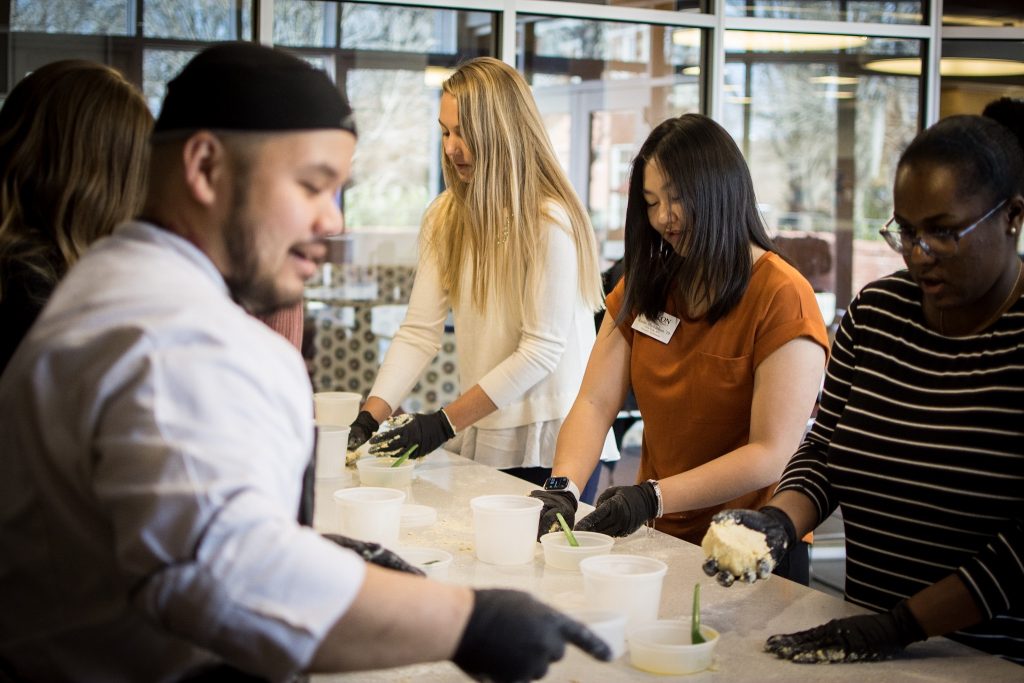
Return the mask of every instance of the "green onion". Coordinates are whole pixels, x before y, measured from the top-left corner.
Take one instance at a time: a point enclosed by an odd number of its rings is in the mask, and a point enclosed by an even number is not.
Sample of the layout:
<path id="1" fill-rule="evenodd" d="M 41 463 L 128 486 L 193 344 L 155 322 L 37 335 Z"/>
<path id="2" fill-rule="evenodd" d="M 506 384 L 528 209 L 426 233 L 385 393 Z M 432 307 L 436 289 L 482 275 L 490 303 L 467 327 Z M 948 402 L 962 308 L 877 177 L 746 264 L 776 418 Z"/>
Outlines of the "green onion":
<path id="1" fill-rule="evenodd" d="M 700 644 L 707 641 L 701 634 L 700 621 L 700 584 L 698 583 L 694 586 L 691 622 L 691 644 Z"/>
<path id="2" fill-rule="evenodd" d="M 570 546 L 575 547 L 579 547 L 578 541 L 575 537 L 566 521 L 560 512 L 556 512 L 556 517 L 567 539 Z"/>
<path id="3" fill-rule="evenodd" d="M 391 465 L 392 468 L 397 467 L 403 464 L 410 455 L 418 448 L 418 444 L 413 444 Z"/>

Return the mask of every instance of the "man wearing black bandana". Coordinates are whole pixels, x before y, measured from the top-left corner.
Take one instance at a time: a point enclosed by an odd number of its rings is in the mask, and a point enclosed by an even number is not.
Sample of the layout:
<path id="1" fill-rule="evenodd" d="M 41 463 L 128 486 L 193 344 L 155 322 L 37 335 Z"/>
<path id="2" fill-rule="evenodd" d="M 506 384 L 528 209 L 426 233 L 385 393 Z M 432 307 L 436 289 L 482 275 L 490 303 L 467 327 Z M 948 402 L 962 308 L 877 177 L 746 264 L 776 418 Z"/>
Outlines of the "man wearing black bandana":
<path id="1" fill-rule="evenodd" d="M 305 672 L 353 670 L 450 659 L 473 677 L 512 681 L 539 678 L 570 642 L 605 660 L 609 649 L 586 628 L 520 592 L 435 584 L 406 572 L 389 551 L 345 539 L 326 539 L 294 520 L 313 443 L 311 393 L 302 359 L 288 343 L 249 315 L 295 304 L 325 253 L 324 238 L 344 228 L 336 196 L 348 178 L 356 136 L 349 105 L 325 75 L 283 51 L 236 42 L 204 50 L 171 83 L 154 131 L 149 193 L 142 216 L 95 246 L 68 275 L 0 379 L 0 450 L 6 463 L 0 489 L 0 680 L 80 681 L 289 680 Z"/>

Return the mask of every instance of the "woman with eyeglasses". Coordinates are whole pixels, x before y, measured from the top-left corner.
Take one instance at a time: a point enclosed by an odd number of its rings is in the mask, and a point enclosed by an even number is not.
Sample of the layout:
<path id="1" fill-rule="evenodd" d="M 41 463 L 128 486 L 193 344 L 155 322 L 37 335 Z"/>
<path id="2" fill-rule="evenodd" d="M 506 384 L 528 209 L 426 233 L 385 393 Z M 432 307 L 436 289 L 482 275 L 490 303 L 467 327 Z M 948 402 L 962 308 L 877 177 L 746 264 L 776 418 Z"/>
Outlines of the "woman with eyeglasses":
<path id="1" fill-rule="evenodd" d="M 866 286 L 854 300 L 836 335 L 817 421 L 792 460 L 770 505 L 759 510 L 728 510 L 719 517 L 764 533 L 770 551 L 766 566 L 796 539 L 841 507 L 846 531 L 846 599 L 878 613 L 837 620 L 804 632 L 770 637 L 766 648 L 781 657 L 803 662 L 873 660 L 891 657 L 911 643 L 940 634 L 1024 665 L 1024 298 L 1024 268 L 1016 250 L 1024 216 L 1024 149 L 1011 130 L 984 116 L 954 116 L 919 134 L 899 159 L 894 186 L 894 217 L 881 232 L 890 246 L 902 254 L 908 268 Z M 718 566 L 730 546 L 710 557 L 704 569 L 728 586 L 736 576 Z"/>

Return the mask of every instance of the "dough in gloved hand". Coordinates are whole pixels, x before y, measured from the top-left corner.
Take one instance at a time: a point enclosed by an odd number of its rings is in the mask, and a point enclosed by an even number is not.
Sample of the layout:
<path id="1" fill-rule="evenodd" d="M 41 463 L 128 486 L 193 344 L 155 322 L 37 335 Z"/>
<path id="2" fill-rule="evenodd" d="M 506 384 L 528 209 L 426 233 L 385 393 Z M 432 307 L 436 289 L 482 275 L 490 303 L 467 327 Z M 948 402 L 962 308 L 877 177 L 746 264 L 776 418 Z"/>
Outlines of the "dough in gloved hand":
<path id="1" fill-rule="evenodd" d="M 706 557 L 713 558 L 717 561 L 719 569 L 727 570 L 737 577 L 741 577 L 751 572 L 757 573 L 761 562 L 766 559 L 771 563 L 771 557 L 765 534 L 729 519 L 712 523 L 701 544 Z"/>

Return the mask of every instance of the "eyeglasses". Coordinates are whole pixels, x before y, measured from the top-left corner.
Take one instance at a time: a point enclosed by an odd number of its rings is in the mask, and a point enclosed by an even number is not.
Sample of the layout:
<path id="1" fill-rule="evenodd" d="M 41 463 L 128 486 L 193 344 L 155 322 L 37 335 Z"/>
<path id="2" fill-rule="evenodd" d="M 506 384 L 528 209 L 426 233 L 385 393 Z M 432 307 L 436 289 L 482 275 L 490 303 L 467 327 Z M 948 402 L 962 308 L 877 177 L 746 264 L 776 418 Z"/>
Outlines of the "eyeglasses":
<path id="1" fill-rule="evenodd" d="M 879 232 L 893 250 L 905 256 L 909 255 L 913 250 L 914 246 L 919 246 L 926 255 L 936 258 L 948 258 L 955 255 L 958 250 L 959 241 L 966 235 L 989 218 L 1009 200 L 1003 199 L 980 218 L 969 225 L 959 230 L 949 231 L 923 232 L 919 237 L 915 230 L 902 227 L 898 225 L 896 230 L 889 229 L 897 217 L 892 217 Z"/>

